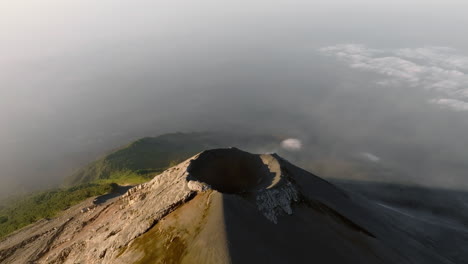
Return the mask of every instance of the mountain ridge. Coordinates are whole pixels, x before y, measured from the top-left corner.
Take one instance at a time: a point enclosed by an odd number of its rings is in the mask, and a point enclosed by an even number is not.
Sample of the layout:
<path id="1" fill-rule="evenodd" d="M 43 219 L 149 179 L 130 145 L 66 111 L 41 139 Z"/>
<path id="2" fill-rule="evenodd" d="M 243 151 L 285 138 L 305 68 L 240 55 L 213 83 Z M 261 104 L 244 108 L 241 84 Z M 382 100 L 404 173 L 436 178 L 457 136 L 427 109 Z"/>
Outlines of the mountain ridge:
<path id="1" fill-rule="evenodd" d="M 279 138 L 271 135 L 260 135 L 240 134 L 221 132 L 194 132 L 192 133 L 175 133 L 165 134 L 155 137 L 145 137 L 124 145 L 109 152 L 86 166 L 79 169 L 71 175 L 65 181 L 65 186 L 72 186 L 104 179 L 118 178 L 118 173 L 134 174 L 134 178 L 140 178 L 140 183 L 151 179 L 153 175 L 160 173 L 169 167 L 173 166 L 194 155 L 206 149 L 224 147 L 228 147 L 232 145 L 240 146 L 245 149 L 258 149 L 279 144 Z"/>
<path id="2" fill-rule="evenodd" d="M 16 233 L 0 242 L 0 261 L 7 263 L 21 262 L 54 263 L 140 263 L 145 260 L 156 263 L 192 263 L 195 259 L 201 263 L 256 263 L 263 260 L 273 264 L 288 261 L 303 263 L 312 260 L 329 263 L 458 263 L 466 257 L 460 243 L 467 236 L 449 231 L 445 237 L 437 237 L 433 226 L 403 216 L 358 196 L 353 195 L 273 154 L 256 155 L 232 148 L 205 151 L 165 171 L 151 181 L 134 187 L 121 196 L 97 205 L 89 201 L 86 208 L 75 207 L 59 218 L 41 222 L 29 228 L 27 233 Z M 433 241 L 432 245 L 441 247 L 437 251 L 423 243 L 426 238 Z M 215 236 L 214 227 L 226 230 L 225 235 Z M 150 252 L 164 252 L 155 255 Z"/>

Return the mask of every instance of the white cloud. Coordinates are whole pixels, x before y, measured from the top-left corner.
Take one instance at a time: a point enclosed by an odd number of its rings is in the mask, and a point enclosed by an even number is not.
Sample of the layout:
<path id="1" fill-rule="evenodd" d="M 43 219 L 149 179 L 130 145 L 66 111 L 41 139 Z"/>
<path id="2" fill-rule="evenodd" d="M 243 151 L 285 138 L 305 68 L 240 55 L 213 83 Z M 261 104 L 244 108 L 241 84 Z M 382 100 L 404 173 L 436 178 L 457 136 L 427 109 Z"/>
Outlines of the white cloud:
<path id="1" fill-rule="evenodd" d="M 340 60 L 344 61 L 352 68 L 360 70 L 378 73 L 387 78 L 378 81 L 377 84 L 382 85 L 406 85 L 410 87 L 421 88 L 432 91 L 438 94 L 445 99 L 438 99 L 430 100 L 429 102 L 451 110 L 460 111 L 468 111 L 467 104 L 468 106 L 468 57 L 456 53 L 456 50 L 446 47 L 429 47 L 409 49 L 409 48 L 393 50 L 383 50 L 371 49 L 359 44 L 341 44 L 320 49 L 322 53 L 334 56 Z"/>
<path id="2" fill-rule="evenodd" d="M 456 50 L 448 47 L 423 47 L 425 48 L 405 49 L 400 49 L 395 52 L 396 55 L 410 59 L 414 59 L 419 60 L 424 63 L 435 66 L 439 66 L 450 69 L 457 70 L 468 70 L 468 57 L 456 54 Z"/>
<path id="3" fill-rule="evenodd" d="M 297 151 L 301 150 L 302 146 L 302 142 L 298 139 L 294 138 L 290 138 L 283 140 L 281 143 L 281 147 L 286 150 L 291 151 Z"/>
<path id="4" fill-rule="evenodd" d="M 468 102 L 452 99 L 441 98 L 439 99 L 434 99 L 430 100 L 430 102 L 441 106 L 445 108 L 450 109 L 456 111 L 468 111 Z"/>
<path id="5" fill-rule="evenodd" d="M 371 153 L 367 152 L 362 152 L 361 151 L 360 156 L 370 161 L 375 162 L 379 162 L 381 159 L 377 156 Z"/>

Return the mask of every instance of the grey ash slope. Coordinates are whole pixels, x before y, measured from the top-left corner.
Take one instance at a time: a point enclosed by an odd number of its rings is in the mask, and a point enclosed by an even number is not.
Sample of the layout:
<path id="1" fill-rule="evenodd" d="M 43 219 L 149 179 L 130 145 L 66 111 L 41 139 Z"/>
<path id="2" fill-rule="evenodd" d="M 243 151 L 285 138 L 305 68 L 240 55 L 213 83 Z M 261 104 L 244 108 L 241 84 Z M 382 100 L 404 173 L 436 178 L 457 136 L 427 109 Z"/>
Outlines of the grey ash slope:
<path id="1" fill-rule="evenodd" d="M 468 241 L 466 234 L 453 232 L 413 219 L 406 218 L 395 212 L 358 196 L 347 193 L 316 176 L 293 165 L 275 154 L 255 155 L 233 148 L 205 151 L 180 164 L 165 171 L 149 182 L 133 188 L 120 197 L 97 206 L 86 204 L 70 209 L 59 218 L 38 223 L 8 237 L 0 243 L 0 262 L 5 263 L 255 263 L 461 263 L 468 257 L 464 250 L 463 241 Z M 80 211 L 83 206 L 90 206 L 90 210 Z M 450 234 L 442 236 L 436 235 L 443 232 Z"/>

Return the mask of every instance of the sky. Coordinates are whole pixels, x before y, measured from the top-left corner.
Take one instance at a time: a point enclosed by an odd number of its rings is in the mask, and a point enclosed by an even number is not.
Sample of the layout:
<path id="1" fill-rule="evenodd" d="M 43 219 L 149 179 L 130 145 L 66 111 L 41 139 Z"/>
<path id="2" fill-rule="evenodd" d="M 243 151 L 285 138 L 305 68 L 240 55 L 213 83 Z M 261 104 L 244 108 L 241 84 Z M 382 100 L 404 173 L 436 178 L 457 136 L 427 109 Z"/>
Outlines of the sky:
<path id="1" fill-rule="evenodd" d="M 468 188 L 467 164 L 468 120 L 468 39 L 466 32 L 468 3 L 464 1 L 356 1 L 265 1 L 225 0 L 219 1 L 79 0 L 0 0 L 0 192 L 53 186 L 73 170 L 109 150 L 136 138 L 170 132 L 219 130 L 280 133 L 299 141 L 303 154 L 318 159 L 345 159 L 351 157 L 395 171 L 390 177 L 442 187 Z"/>

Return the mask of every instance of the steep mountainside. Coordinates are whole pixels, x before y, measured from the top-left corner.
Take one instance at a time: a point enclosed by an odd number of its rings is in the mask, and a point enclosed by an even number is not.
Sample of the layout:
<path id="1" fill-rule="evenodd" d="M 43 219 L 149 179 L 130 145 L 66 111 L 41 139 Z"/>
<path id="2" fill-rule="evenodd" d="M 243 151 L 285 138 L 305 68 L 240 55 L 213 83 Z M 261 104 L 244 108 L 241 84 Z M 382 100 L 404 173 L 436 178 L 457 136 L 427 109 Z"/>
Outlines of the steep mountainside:
<path id="1" fill-rule="evenodd" d="M 416 219 L 347 192 L 320 178 L 293 165 L 275 154 L 256 155 L 232 148 L 205 151 L 165 171 L 149 182 L 134 187 L 120 197 L 90 200 L 69 209 L 61 216 L 55 219 L 41 221 L 9 236 L 0 242 L 0 262 L 6 263 L 278 263 L 464 263 L 468 257 L 464 242 L 468 241 L 468 234 Z"/>

